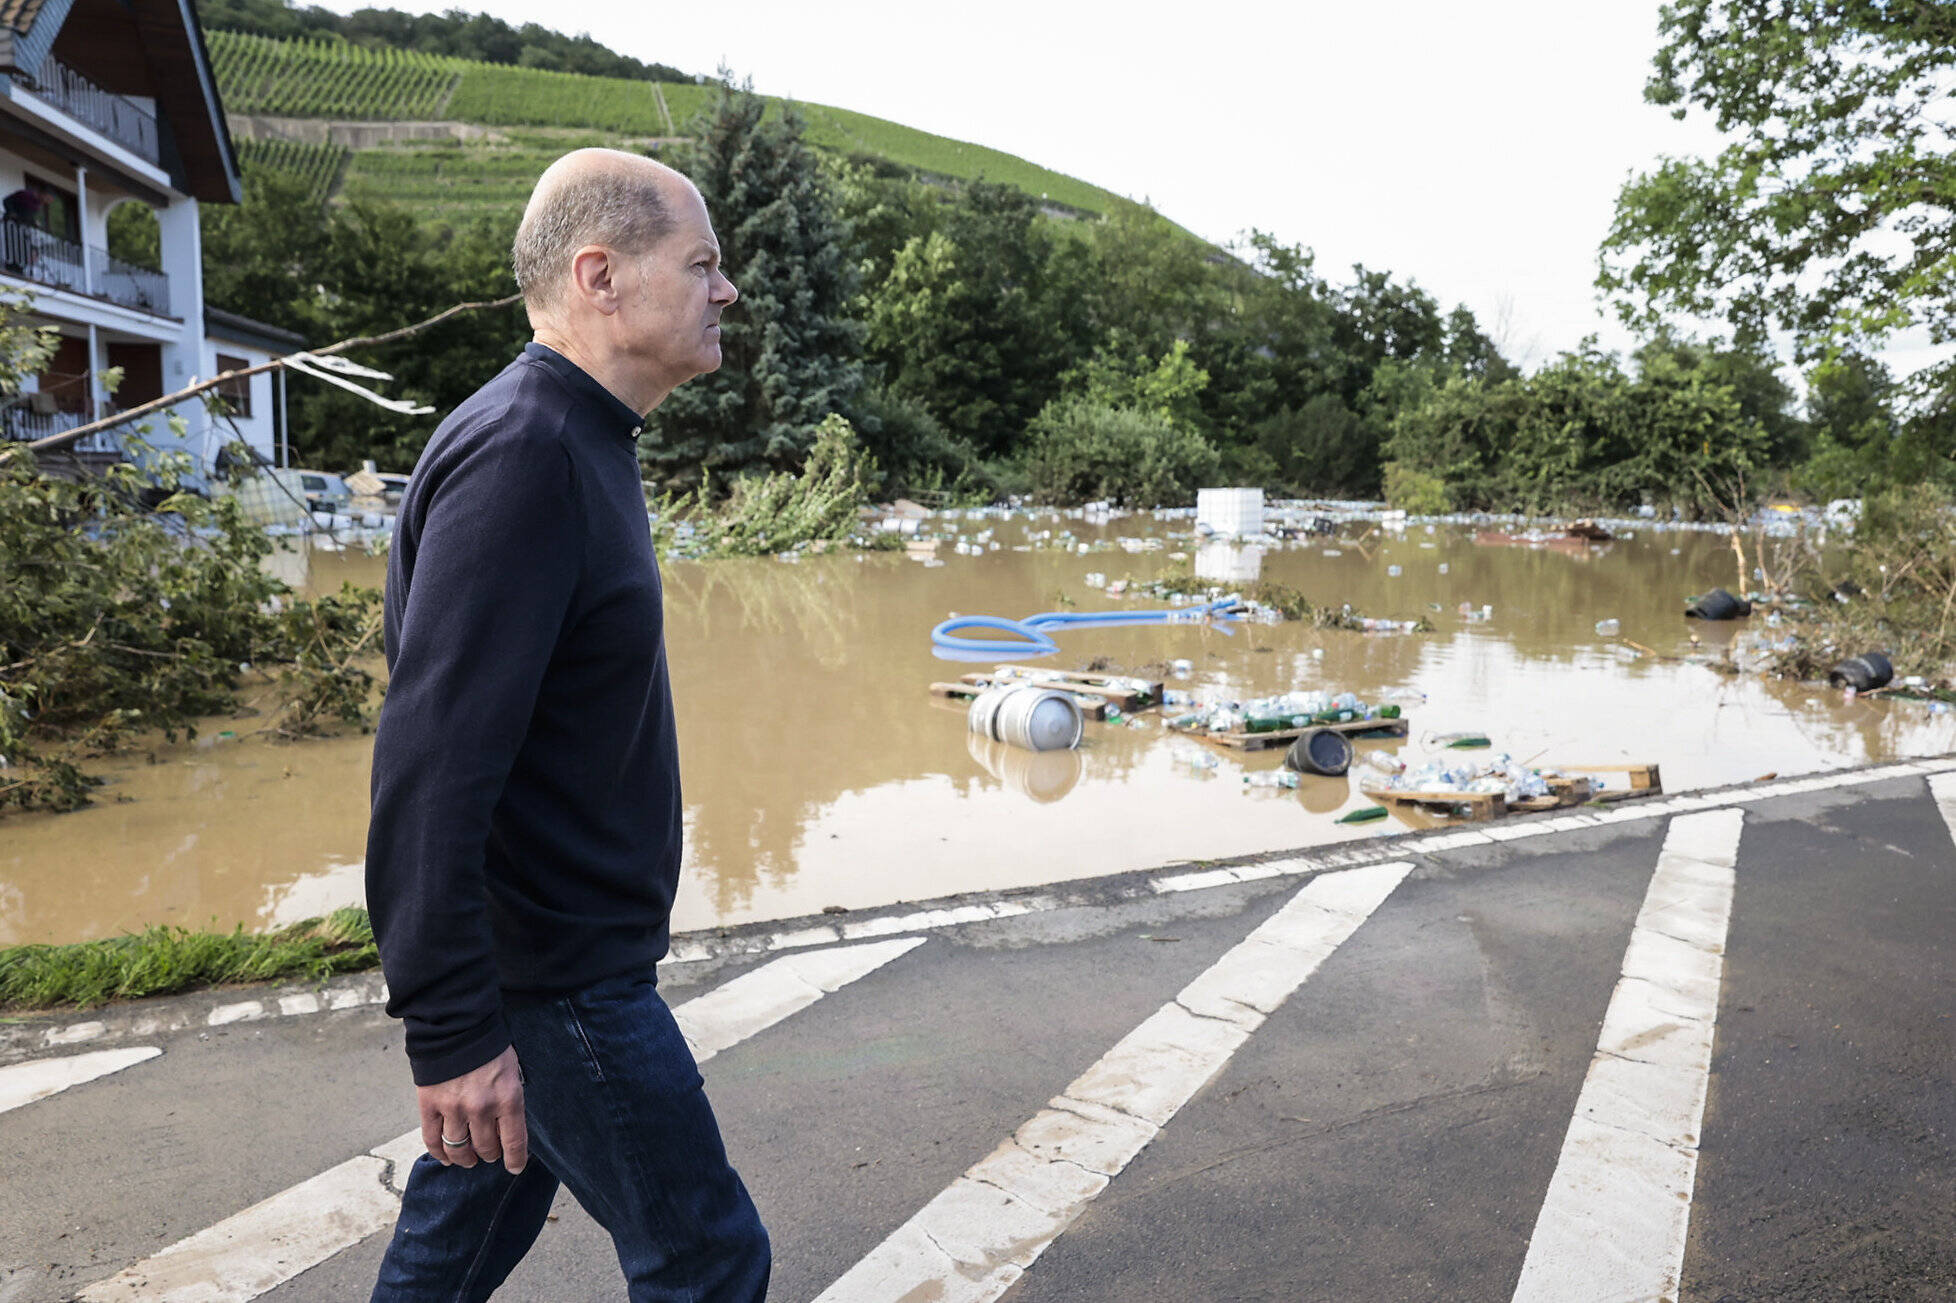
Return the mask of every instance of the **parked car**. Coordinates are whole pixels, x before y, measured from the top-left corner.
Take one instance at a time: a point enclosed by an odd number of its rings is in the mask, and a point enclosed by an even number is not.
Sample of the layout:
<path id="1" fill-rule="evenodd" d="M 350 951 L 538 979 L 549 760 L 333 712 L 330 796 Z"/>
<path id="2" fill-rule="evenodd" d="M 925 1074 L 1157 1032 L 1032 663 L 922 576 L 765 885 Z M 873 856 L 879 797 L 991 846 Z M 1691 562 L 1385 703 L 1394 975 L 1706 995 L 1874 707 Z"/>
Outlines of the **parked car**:
<path id="1" fill-rule="evenodd" d="M 351 491 L 362 498 L 378 499 L 388 507 L 397 506 L 408 484 L 409 476 L 405 474 L 378 471 L 373 460 L 363 462 L 361 469 L 347 474 L 344 478 Z"/>
<path id="2" fill-rule="evenodd" d="M 309 510 L 345 513 L 351 502 L 353 493 L 343 477 L 329 472 L 299 468 L 277 468 L 269 471 L 287 491 L 304 499 Z"/>

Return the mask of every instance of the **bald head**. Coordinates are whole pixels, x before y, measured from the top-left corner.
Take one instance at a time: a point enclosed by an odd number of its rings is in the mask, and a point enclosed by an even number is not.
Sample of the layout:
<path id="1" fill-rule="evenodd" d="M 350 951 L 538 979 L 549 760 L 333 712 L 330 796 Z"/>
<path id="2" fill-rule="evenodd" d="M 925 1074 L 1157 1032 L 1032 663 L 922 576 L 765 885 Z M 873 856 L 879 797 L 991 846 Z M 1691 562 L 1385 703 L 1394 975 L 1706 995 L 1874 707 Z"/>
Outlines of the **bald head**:
<path id="1" fill-rule="evenodd" d="M 571 272 L 572 259 L 579 249 L 598 244 L 629 256 L 643 254 L 674 229 L 676 212 L 690 197 L 691 184 L 682 174 L 649 158 L 616 150 L 591 148 L 573 151 L 559 158 L 539 177 L 513 242 L 511 263 L 531 315 L 547 314 L 558 305 Z"/>

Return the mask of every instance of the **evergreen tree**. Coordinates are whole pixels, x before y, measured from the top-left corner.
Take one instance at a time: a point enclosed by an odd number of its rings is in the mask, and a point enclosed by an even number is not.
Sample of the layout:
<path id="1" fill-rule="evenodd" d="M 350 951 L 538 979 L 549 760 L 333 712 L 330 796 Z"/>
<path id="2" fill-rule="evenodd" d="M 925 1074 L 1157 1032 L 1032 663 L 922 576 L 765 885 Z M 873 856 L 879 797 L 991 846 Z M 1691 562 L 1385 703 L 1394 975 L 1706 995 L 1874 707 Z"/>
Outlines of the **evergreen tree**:
<path id="1" fill-rule="evenodd" d="M 769 118 L 764 99 L 723 83 L 716 105 L 691 127 L 696 141 L 683 165 L 704 197 L 722 249 L 722 263 L 741 295 L 722 321 L 722 366 L 676 391 L 654 412 L 640 453 L 650 472 L 671 486 L 690 485 L 705 471 L 718 480 L 746 472 L 797 468 L 827 414 L 850 411 L 861 388 L 861 326 L 848 313 L 857 286 L 851 234 L 840 215 L 816 156 L 803 139 L 800 119 L 793 111 Z"/>

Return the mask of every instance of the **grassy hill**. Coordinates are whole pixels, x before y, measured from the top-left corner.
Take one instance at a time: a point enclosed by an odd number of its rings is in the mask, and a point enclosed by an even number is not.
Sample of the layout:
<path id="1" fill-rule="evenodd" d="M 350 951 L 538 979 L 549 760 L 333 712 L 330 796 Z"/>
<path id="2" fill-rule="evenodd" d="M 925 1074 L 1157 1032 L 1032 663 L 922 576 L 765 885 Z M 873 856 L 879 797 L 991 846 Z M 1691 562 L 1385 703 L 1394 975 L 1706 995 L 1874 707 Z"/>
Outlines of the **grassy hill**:
<path id="1" fill-rule="evenodd" d="M 292 170 L 306 177 L 321 195 L 384 197 L 452 217 L 519 209 L 541 168 L 567 149 L 587 144 L 634 145 L 686 135 L 688 123 L 711 103 L 714 87 L 587 76 L 398 51 L 376 51 L 338 41 L 290 41 L 212 30 L 207 37 L 220 90 L 230 115 L 370 122 L 460 122 L 494 129 L 480 140 L 395 141 L 362 149 L 253 138 L 247 130 L 237 130 L 243 166 Z M 800 103 L 809 143 L 836 154 L 875 158 L 928 176 L 1007 183 L 1064 208 L 1098 213 L 1118 198 L 1107 191 L 1003 152 L 935 135 L 850 110 Z"/>

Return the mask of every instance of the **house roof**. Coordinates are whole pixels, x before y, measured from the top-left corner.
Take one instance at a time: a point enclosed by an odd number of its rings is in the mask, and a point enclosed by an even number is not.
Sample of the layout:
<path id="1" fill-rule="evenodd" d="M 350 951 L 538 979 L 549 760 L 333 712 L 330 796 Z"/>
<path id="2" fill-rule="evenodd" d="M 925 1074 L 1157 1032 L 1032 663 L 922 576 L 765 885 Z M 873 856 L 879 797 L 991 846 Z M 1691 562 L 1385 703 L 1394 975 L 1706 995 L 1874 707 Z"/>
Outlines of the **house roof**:
<path id="1" fill-rule="evenodd" d="M 204 202 L 240 202 L 243 192 L 242 179 L 203 35 L 191 0 L 0 0 L 0 71 L 34 77 L 50 55 L 110 93 L 154 101 L 161 164 L 178 190 Z"/>
<path id="2" fill-rule="evenodd" d="M 207 337 L 222 339 L 261 348 L 276 355 L 305 348 L 306 342 L 304 335 L 206 305 L 204 313 L 205 333 Z"/>

